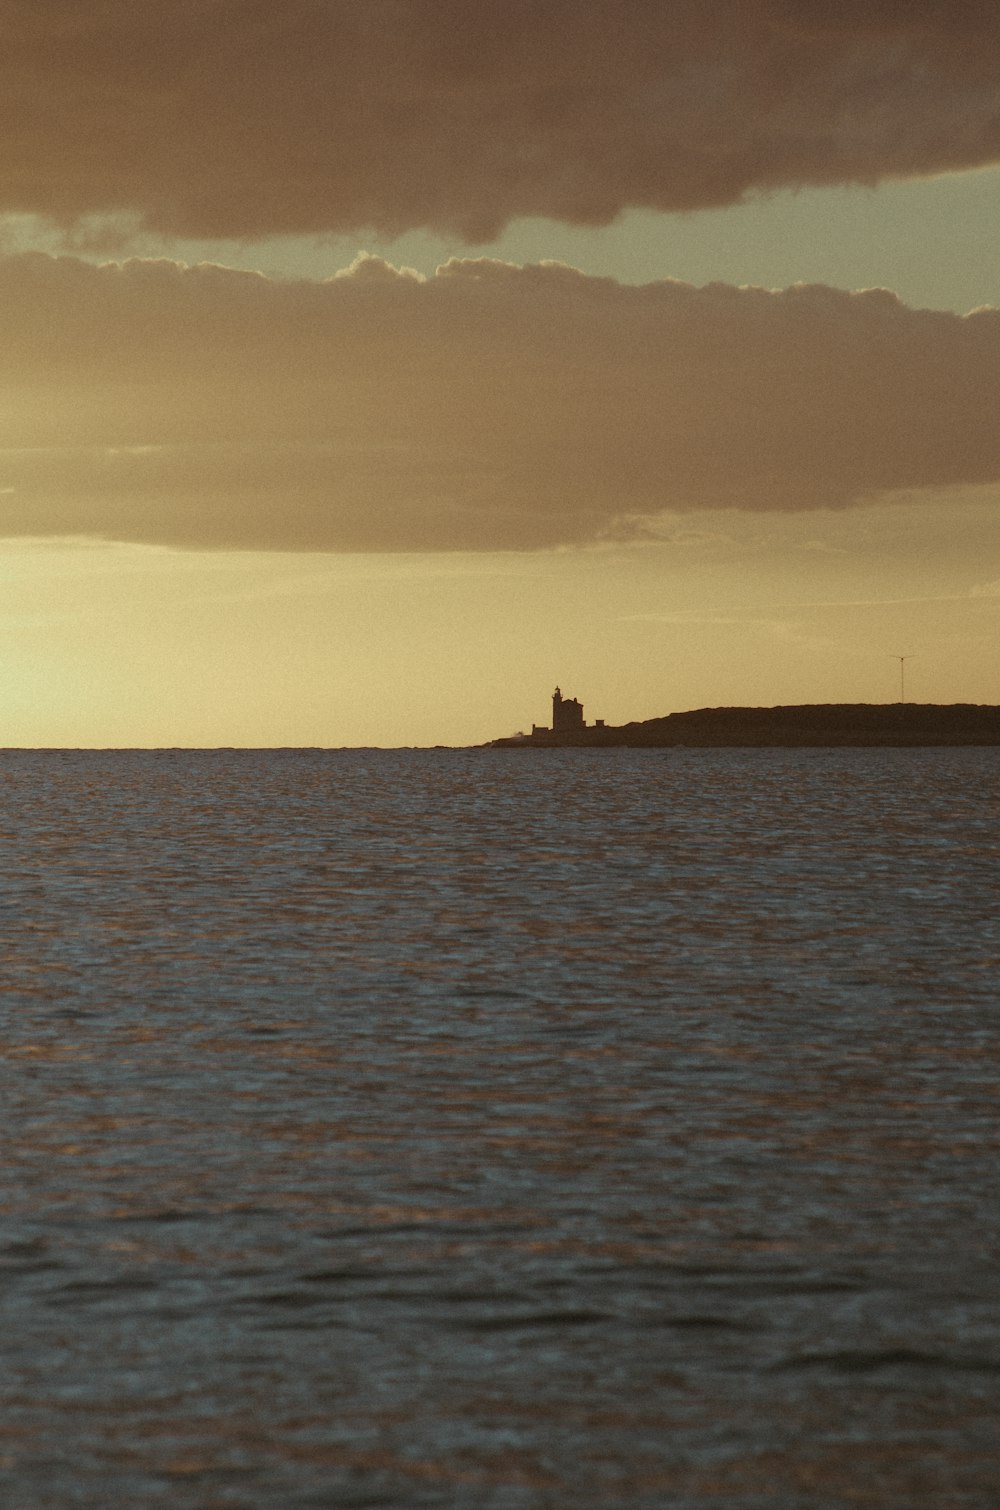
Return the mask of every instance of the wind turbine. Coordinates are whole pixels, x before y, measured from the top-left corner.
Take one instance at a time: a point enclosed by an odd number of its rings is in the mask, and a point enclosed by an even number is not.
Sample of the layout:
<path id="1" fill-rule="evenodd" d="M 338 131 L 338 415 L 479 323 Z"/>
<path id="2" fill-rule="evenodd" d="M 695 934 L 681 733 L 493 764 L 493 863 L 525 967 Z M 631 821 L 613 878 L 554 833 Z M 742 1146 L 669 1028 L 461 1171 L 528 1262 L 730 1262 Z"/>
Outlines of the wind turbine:
<path id="1" fill-rule="evenodd" d="M 904 655 L 892 654 L 890 658 L 897 659 L 900 664 L 900 704 L 905 703 L 905 660 L 913 658 L 912 653 Z"/>

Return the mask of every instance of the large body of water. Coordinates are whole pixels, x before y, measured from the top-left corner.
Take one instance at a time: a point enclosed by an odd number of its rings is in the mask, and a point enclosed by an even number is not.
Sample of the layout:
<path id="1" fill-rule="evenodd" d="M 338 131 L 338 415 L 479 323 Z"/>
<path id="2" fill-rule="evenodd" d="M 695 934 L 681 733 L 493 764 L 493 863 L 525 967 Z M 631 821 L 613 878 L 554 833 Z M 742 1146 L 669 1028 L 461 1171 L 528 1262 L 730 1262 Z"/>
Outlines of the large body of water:
<path id="1" fill-rule="evenodd" d="M 7 1510 L 364 1507 L 464 1510 L 994 1510 L 1000 1500 L 1000 916 L 997 851 L 1000 750 L 566 752 L 8 752 L 0 755 L 3 947 L 0 957 L 0 1502 Z"/>

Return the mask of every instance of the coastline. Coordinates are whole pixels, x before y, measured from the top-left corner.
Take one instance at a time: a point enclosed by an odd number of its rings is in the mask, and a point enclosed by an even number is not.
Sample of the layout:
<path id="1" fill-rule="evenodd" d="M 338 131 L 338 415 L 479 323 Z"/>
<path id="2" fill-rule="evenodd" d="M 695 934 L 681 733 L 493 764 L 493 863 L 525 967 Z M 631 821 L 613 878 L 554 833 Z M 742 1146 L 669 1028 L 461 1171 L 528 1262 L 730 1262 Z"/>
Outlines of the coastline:
<path id="1" fill-rule="evenodd" d="M 845 747 L 1000 746 L 1000 706 L 980 704 L 814 704 L 767 707 L 726 707 L 697 709 L 617 726 L 588 726 L 568 731 L 535 730 L 532 734 L 498 738 L 481 747 L 490 749 L 736 747 L 836 748 Z"/>

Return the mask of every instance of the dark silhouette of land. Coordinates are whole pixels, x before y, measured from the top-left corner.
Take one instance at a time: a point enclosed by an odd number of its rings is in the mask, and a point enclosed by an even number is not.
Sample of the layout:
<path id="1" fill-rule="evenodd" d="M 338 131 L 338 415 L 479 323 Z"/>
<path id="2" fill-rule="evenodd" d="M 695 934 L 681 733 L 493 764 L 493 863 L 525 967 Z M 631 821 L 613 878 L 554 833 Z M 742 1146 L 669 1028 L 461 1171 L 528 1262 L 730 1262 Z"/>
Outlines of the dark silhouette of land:
<path id="1" fill-rule="evenodd" d="M 706 708 L 615 726 L 577 724 L 549 729 L 535 727 L 531 734 L 493 740 L 489 747 L 525 749 L 560 747 L 841 747 L 1000 746 L 1000 705 L 891 703 L 887 704 L 810 704 L 766 708 L 738 707 Z"/>

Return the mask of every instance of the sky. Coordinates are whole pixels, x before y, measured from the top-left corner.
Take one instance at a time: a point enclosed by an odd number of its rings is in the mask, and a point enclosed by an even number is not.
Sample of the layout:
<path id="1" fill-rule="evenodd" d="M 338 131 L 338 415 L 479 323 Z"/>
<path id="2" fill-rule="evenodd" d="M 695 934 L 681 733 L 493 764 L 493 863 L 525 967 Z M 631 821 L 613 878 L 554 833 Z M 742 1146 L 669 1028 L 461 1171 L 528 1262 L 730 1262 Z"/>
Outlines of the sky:
<path id="1" fill-rule="evenodd" d="M 982 0 L 587 0 L 336 0 L 0 0 L 0 93 L 5 114 L 0 206 L 0 743 L 10 746 L 468 745 L 547 721 L 554 684 L 611 724 L 707 705 L 896 700 L 903 656 L 909 701 L 999 703 L 1000 520 L 1000 10 Z"/>

